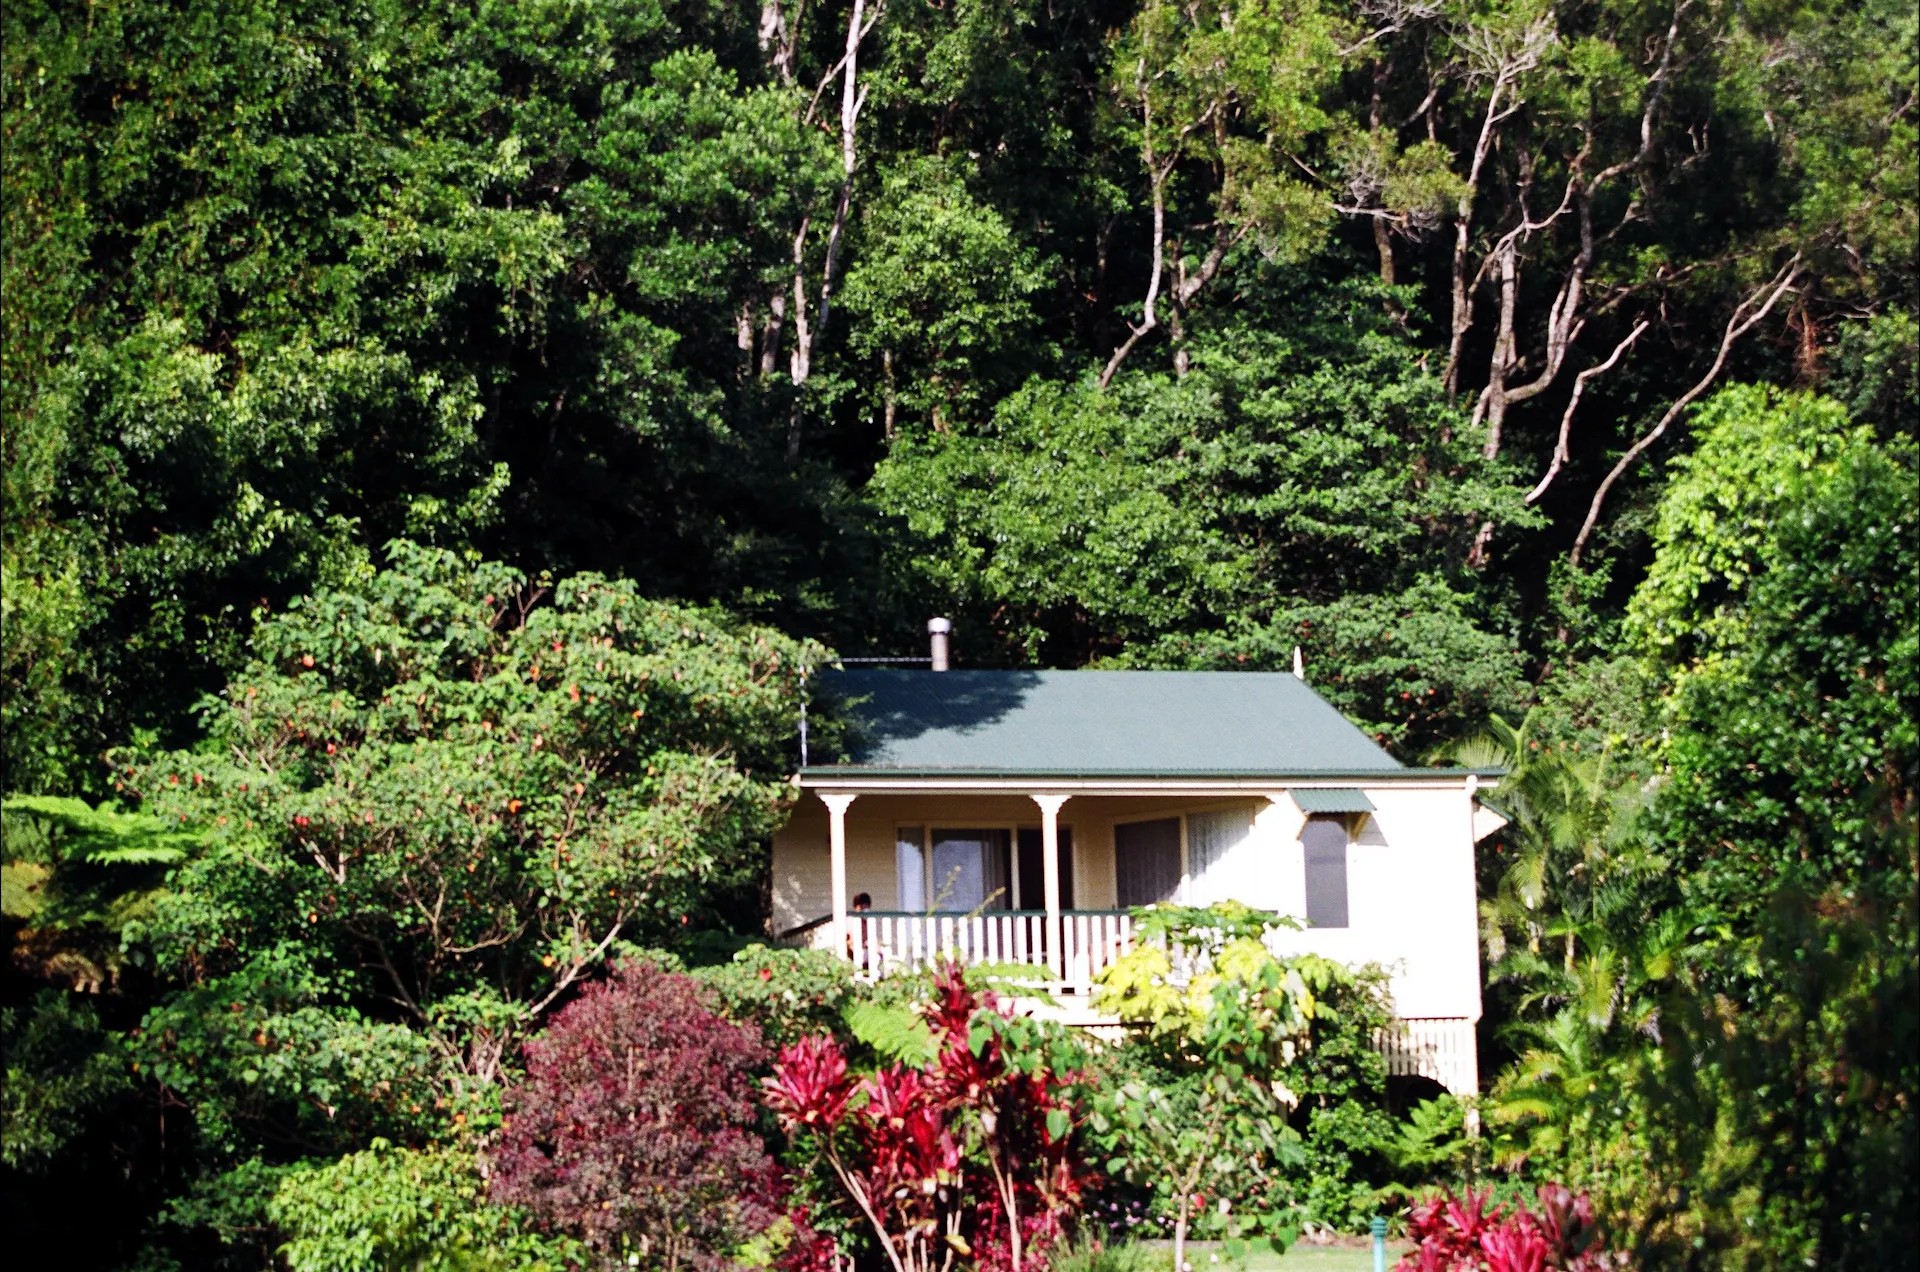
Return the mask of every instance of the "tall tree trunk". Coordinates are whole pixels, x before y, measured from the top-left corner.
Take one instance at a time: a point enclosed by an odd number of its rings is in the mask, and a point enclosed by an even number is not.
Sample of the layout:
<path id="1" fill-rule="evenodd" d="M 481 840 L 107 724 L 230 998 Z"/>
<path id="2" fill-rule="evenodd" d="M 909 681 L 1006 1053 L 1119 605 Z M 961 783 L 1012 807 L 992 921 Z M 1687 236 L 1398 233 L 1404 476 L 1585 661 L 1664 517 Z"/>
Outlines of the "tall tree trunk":
<path id="1" fill-rule="evenodd" d="M 1389 230 L 1384 217 L 1374 217 L 1372 220 L 1374 241 L 1379 260 L 1379 276 L 1385 285 L 1392 286 L 1396 285 L 1395 263 Z"/>
<path id="2" fill-rule="evenodd" d="M 896 436 L 896 393 L 892 349 L 888 348 L 883 350 L 883 437 L 890 442 Z"/>
<path id="3" fill-rule="evenodd" d="M 1131 328 L 1129 336 L 1113 353 L 1098 379 L 1100 389 L 1106 389 L 1122 363 L 1142 339 L 1158 327 L 1156 307 L 1161 287 L 1164 268 L 1165 236 L 1165 184 L 1171 173 L 1170 165 L 1164 168 L 1155 166 L 1149 143 L 1147 155 L 1152 196 L 1153 230 L 1150 277 L 1144 305 L 1142 324 Z"/>
<path id="4" fill-rule="evenodd" d="M 1459 388 L 1459 365 L 1464 341 L 1473 321 L 1471 290 L 1468 279 L 1468 268 L 1471 225 L 1478 181 L 1493 140 L 1496 125 L 1501 117 L 1498 110 L 1507 83 L 1504 70 L 1493 86 L 1463 190 L 1457 203 L 1454 223 L 1455 239 L 1451 268 L 1451 317 L 1449 351 L 1442 384 L 1449 397 L 1455 396 Z"/>
<path id="5" fill-rule="evenodd" d="M 786 452 L 789 463 L 796 462 L 800 454 L 804 420 L 804 387 L 810 376 L 816 344 L 828 325 L 858 160 L 857 125 L 869 88 L 858 81 L 858 50 L 880 15 L 878 4 L 869 18 L 865 0 L 854 0 L 848 21 L 843 57 L 822 81 L 806 114 L 809 122 L 826 85 L 837 76 L 841 82 L 839 125 L 842 178 L 828 232 L 819 290 L 818 324 L 810 322 L 805 252 L 812 217 L 804 217 L 794 238 L 792 253 L 793 270 L 794 344 L 789 361 L 789 374 L 796 391 L 789 418 Z"/>

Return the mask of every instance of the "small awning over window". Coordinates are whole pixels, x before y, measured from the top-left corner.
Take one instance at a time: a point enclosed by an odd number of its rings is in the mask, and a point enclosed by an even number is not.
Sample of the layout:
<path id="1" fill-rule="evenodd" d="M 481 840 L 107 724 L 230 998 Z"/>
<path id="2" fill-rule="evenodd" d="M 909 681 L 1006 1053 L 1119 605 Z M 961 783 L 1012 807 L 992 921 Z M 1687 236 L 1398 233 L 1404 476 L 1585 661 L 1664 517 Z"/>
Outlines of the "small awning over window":
<path id="1" fill-rule="evenodd" d="M 1349 788 L 1313 788 L 1309 789 L 1292 789 L 1289 793 L 1301 810 L 1309 814 L 1372 813 L 1376 808 L 1361 790 Z"/>

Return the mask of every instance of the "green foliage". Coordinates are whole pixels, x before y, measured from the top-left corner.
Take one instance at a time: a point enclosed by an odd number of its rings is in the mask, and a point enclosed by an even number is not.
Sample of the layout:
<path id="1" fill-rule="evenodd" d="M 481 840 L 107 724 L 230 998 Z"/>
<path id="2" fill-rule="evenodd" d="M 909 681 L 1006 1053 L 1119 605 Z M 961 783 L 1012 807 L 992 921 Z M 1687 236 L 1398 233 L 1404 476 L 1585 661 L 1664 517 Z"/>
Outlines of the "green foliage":
<path id="1" fill-rule="evenodd" d="M 848 1006 L 845 1014 L 846 1026 L 853 1037 L 873 1050 L 884 1064 L 901 1064 L 916 1069 L 924 1068 L 935 1059 L 935 1043 L 929 1026 L 923 1017 L 906 1005 L 863 1002 Z"/>
<path id="2" fill-rule="evenodd" d="M 1628 785 L 1613 769 L 1611 748 L 1585 752 L 1579 743 L 1538 737 L 1546 713 L 1531 710 L 1517 729 L 1496 715 L 1491 718 L 1487 732 L 1450 748 L 1448 757 L 1465 766 L 1506 770 L 1491 799 L 1511 820 L 1495 850 L 1498 873 L 1480 901 L 1483 942 L 1496 980 L 1508 975 L 1504 960 L 1514 955 L 1513 975 L 1532 974 L 1550 936 L 1563 942 L 1567 971 L 1571 972 L 1582 929 L 1602 918 L 1610 897 L 1660 866 L 1630 835 L 1633 818 L 1647 791 Z"/>
<path id="3" fill-rule="evenodd" d="M 1420 1178 L 1456 1178 L 1468 1164 L 1473 1149 L 1467 1130 L 1465 1105 L 1453 1095 L 1444 1095 L 1436 1099 L 1421 1101 L 1410 1110 L 1408 1118 L 1397 1130 L 1394 1140 L 1387 1150 L 1396 1168 Z"/>
<path id="4" fill-rule="evenodd" d="M 1703 409 L 1694 427 L 1700 443 L 1694 453 L 1675 462 L 1675 477 L 1663 498 L 1654 530 L 1655 560 L 1627 611 L 1635 638 L 1651 652 L 1679 666 L 1712 657 L 1719 646 L 1742 643 L 1746 592 L 1753 575 L 1767 566 L 1764 553 L 1780 517 L 1810 482 L 1818 482 L 1842 455 L 1865 444 L 1871 432 L 1852 424 L 1840 403 L 1810 395 L 1778 395 L 1758 385 L 1726 389 Z"/>
<path id="5" fill-rule="evenodd" d="M 123 936 L 149 922 L 164 891 L 170 867 L 179 865 L 198 847 L 201 837 L 159 817 L 122 811 L 110 802 L 96 807 L 72 797 L 13 796 L 0 805 L 7 829 L 4 869 L 7 919 L 22 924 L 17 957 L 37 963 L 46 979 L 92 990 L 116 982 L 129 965 L 143 961 L 144 951 L 128 946 Z"/>
<path id="6" fill-rule="evenodd" d="M 1672 519 L 1689 529 L 1665 537 L 1638 611 L 1655 649 L 1684 648 L 1695 661 L 1674 671 L 1672 770 L 1661 836 L 1700 869 L 1695 894 L 1719 916 L 1750 914 L 1781 885 L 1874 889 L 1903 863 L 1883 837 L 1897 825 L 1920 748 L 1914 709 L 1920 702 L 1916 671 L 1916 516 L 1908 495 L 1916 472 L 1912 443 L 1880 447 L 1865 430 L 1845 430 L 1791 451 L 1774 482 L 1738 483 L 1753 493 L 1724 518 Z M 1732 451 L 1755 427 L 1781 426 L 1781 411 L 1729 416 L 1668 498 L 1688 511 L 1737 486 L 1709 462 L 1725 458 L 1742 478 L 1750 466 L 1747 450 Z M 1726 570 L 1729 592 L 1697 591 L 1689 604 L 1668 608 L 1679 580 L 1709 551 L 1742 560 Z M 1741 845 L 1733 851 L 1704 852 L 1706 843 Z M 1685 625 L 1673 641 L 1661 638 L 1677 621 Z"/>
<path id="7" fill-rule="evenodd" d="M 1184 167 L 1205 174 L 1184 219 L 1212 223 L 1212 240 L 1190 286 L 1181 235 L 1171 233 L 1177 280 L 1164 303 L 1172 311 L 1174 339 L 1180 338 L 1179 318 L 1230 247 L 1246 239 L 1269 259 L 1292 263 L 1312 251 L 1332 209 L 1289 161 L 1329 124 L 1321 94 L 1339 65 L 1339 20 L 1317 4 L 1257 0 L 1185 6 L 1151 0 L 1140 7 L 1112 47 L 1109 90 L 1124 119 L 1123 134 L 1136 152 L 1154 209 L 1152 255 L 1159 266 L 1171 175 Z M 1158 319 L 1149 300 L 1136 331 L 1152 330 Z"/>
<path id="8" fill-rule="evenodd" d="M 881 407 L 890 438 L 899 412 L 937 432 L 946 430 L 954 419 L 978 419 L 986 392 L 1008 388 L 1005 363 L 1033 360 L 1019 345 L 1036 323 L 1028 298 L 1046 282 L 1032 249 L 1022 244 L 997 210 L 972 197 L 956 165 L 918 158 L 886 176 L 866 217 L 867 252 L 848 275 L 842 302 L 858 319 L 848 342 L 859 356 L 882 361 Z"/>
<path id="9" fill-rule="evenodd" d="M 126 1064 L 91 1001 L 46 989 L 24 1005 L 0 1007 L 0 1038 L 5 1054 L 5 1089 L 0 1101 L 0 1163 L 13 1170 L 40 1171 L 57 1161 L 88 1122 L 103 1111 L 123 1106 L 134 1085 Z"/>
<path id="10" fill-rule="evenodd" d="M 238 1152 L 261 1140 L 288 1140 L 340 1150 L 377 1136 L 416 1141 L 452 1133 L 483 1107 L 480 1091 L 462 1091 L 451 1103 L 446 1096 L 445 1054 L 412 1028 L 371 1018 L 351 1005 L 342 986 L 311 965 L 311 952 L 296 943 L 260 953 L 229 975 L 194 985 L 149 1012 L 128 1045 L 137 1071 L 193 1107 L 200 1136 L 210 1149 Z"/>
<path id="11" fill-rule="evenodd" d="M 731 953 L 752 926 L 766 829 L 784 810 L 797 667 L 821 655 L 706 605 L 869 654 L 917 653 L 928 612 L 953 613 L 967 663 L 1285 669 L 1300 645 L 1314 686 L 1408 761 L 1485 732 L 1511 765 L 1514 824 L 1484 849 L 1491 1013 L 1516 1058 L 1485 1111 L 1507 1165 L 1589 1181 L 1648 1267 L 1890 1264 L 1912 1231 L 1913 967 L 1913 530 L 1919 52 L 1913 5 L 1394 4 L 1026 0 L 878 6 L 847 78 L 844 7 L 551 0 L 505 5 L 24 0 L 0 15 L 0 756 L 4 757 L 9 1152 L 8 1220 L 56 1234 L 63 1266 L 124 1266 L 159 1209 L 154 1265 L 267 1264 L 283 1238 L 266 1211 L 282 1179 L 394 1139 L 399 1162 L 485 1128 L 518 1040 L 608 956 L 650 945 Z M 1301 1152 L 1286 1204 L 1347 1216 L 1395 1167 L 1361 1047 L 1364 990 L 1298 972 L 1314 1003 L 1287 1070 Z M 778 1039 L 847 1029 L 858 992 L 832 957 L 758 951 L 697 975 Z M 1187 1080 L 1198 1002 L 1151 971 L 1132 990 L 1180 1023 L 1130 1053 L 1163 1089 Z M 1714 387 L 1592 503 L 1625 448 L 1705 375 Z M 1787 261 L 1804 272 L 1718 362 L 1721 335 Z M 1292 1000 L 1283 984 L 1233 1001 L 1237 1021 Z M 903 1017 L 858 1007 L 876 1042 Z M 1583 569 L 1563 550 L 1595 518 Z"/>
<path id="12" fill-rule="evenodd" d="M 1184 376 L 1124 375 L 1110 388 L 1034 380 L 1001 401 L 991 420 L 975 429 L 902 436 L 873 475 L 872 495 L 911 530 L 906 567 L 961 614 L 975 614 L 1007 657 L 1118 655 L 1129 665 L 1210 665 L 1299 643 L 1299 623 L 1341 617 L 1332 651 L 1360 677 L 1353 700 L 1391 723 L 1405 715 L 1381 700 L 1423 677 L 1404 659 L 1382 668 L 1379 633 L 1412 610 L 1420 638 L 1440 637 L 1448 685 L 1466 696 L 1510 700 L 1518 671 L 1511 645 L 1478 630 L 1461 599 L 1427 575 L 1465 557 L 1464 518 L 1495 513 L 1510 524 L 1528 519 L 1501 463 L 1483 458 L 1433 380 L 1356 286 L 1310 297 L 1249 268 L 1248 285 L 1271 296 L 1261 308 L 1292 328 L 1285 336 L 1235 327 L 1195 332 L 1191 368 Z M 1343 600 L 1354 592 L 1379 593 L 1380 601 Z"/>
<path id="13" fill-rule="evenodd" d="M 1139 910 L 1136 947 L 1107 967 L 1096 977 L 1095 1010 L 1149 1026 L 1151 1036 L 1177 1054 L 1194 1053 L 1205 1068 L 1224 1067 L 1236 1074 L 1260 1075 L 1277 1069 L 1291 1042 L 1306 1030 L 1317 1009 L 1314 985 L 1325 985 L 1337 972 L 1337 966 L 1312 956 L 1284 961 L 1269 953 L 1262 940 L 1267 929 L 1293 925 L 1290 920 L 1256 911 L 1236 901 L 1208 907 L 1147 907 Z"/>
<path id="14" fill-rule="evenodd" d="M 247 673 L 203 708 L 209 743 L 196 751 L 116 753 L 113 783 L 138 813 L 43 797 L 10 800 L 7 819 L 38 831 L 22 841 L 43 871 L 30 921 L 147 957 L 159 983 L 133 1029 L 106 1043 L 61 1088 L 52 1067 L 25 1072 L 9 1087 L 80 1116 L 111 1104 L 103 1073 L 129 1074 L 145 1094 L 190 1113 L 191 1180 L 167 1206 L 167 1229 L 188 1242 L 201 1229 L 240 1251 L 277 1240 L 269 1203 L 289 1169 L 322 1170 L 379 1139 L 414 1149 L 462 1148 L 499 1122 L 499 1082 L 518 1061 L 517 1044 L 569 988 L 637 938 L 671 929 L 757 877 L 759 841 L 790 798 L 783 776 L 800 662 L 819 651 L 705 611 L 663 604 L 592 576 L 532 581 L 510 569 L 396 542 L 390 568 L 305 600 L 260 627 Z M 848 973 L 796 955 L 784 960 L 844 998 Z M 839 1013 L 809 986 L 808 1002 L 787 1004 L 797 1025 Z M 317 1267 L 355 1237 L 345 1228 L 314 1233 Z M 734 980 L 757 986 L 760 963 L 750 958 L 733 966 Z M 50 1065 L 44 1045 L 20 1053 Z"/>
<path id="15" fill-rule="evenodd" d="M 1265 1087 L 1216 1072 L 1195 1074 L 1176 1082 L 1129 1081 L 1102 1092 L 1089 1119 L 1090 1138 L 1107 1156 L 1108 1173 L 1147 1192 L 1157 1213 L 1168 1216 L 1175 1243 L 1175 1266 L 1181 1266 L 1188 1235 L 1223 1238 L 1241 1251 L 1253 1239 L 1281 1252 L 1297 1237 L 1299 1216 L 1289 1203 L 1288 1177 L 1307 1159 L 1297 1136 Z"/>
<path id="16" fill-rule="evenodd" d="M 1163 1260 L 1158 1252 L 1137 1241 L 1121 1239 L 1106 1243 L 1089 1236 L 1083 1236 L 1068 1246 L 1055 1250 L 1048 1265 L 1051 1272 L 1159 1272 Z"/>
<path id="17" fill-rule="evenodd" d="M 1301 649 L 1313 688 L 1363 729 L 1404 756 L 1419 758 L 1436 743 L 1497 712 L 1512 710 L 1527 697 L 1521 654 L 1510 637 L 1483 629 L 1470 614 L 1469 599 L 1437 576 L 1426 576 L 1396 595 L 1353 594 L 1324 604 L 1283 603 L 1269 621 L 1241 622 L 1219 632 L 1165 639 L 1123 660 L 1133 665 L 1173 665 L 1205 670 L 1291 670 L 1293 649 Z"/>
<path id="18" fill-rule="evenodd" d="M 0 810 L 34 817 L 55 833 L 57 844 L 53 851 L 64 858 L 89 865 L 174 865 L 183 861 L 197 842 L 197 837 L 154 817 L 123 813 L 109 806 L 95 807 L 72 797 L 17 796 L 6 799 Z"/>
<path id="19" fill-rule="evenodd" d="M 728 963 L 693 970 L 690 975 L 715 993 L 719 1011 L 731 1021 L 756 1024 L 770 1049 L 776 1050 L 803 1037 L 841 1031 L 843 1018 L 864 1004 L 850 964 L 826 951 L 751 945 L 735 954 Z"/>
<path id="20" fill-rule="evenodd" d="M 1920 535 L 1911 498 L 1916 469 L 1908 440 L 1884 446 L 1828 403 L 1740 392 L 1718 400 L 1705 443 L 1662 504 L 1659 555 L 1631 610 L 1663 693 L 1660 784 L 1647 814 L 1631 826 L 1597 803 L 1589 872 L 1542 890 L 1563 913 L 1547 930 L 1565 944 L 1560 959 L 1508 959 L 1527 992 L 1516 1029 L 1520 1061 L 1497 1082 L 1489 1118 L 1510 1152 L 1588 1180 L 1644 1262 L 1665 1262 L 1702 1249 L 1725 1266 L 1868 1265 L 1886 1257 L 1913 1199 L 1900 1183 L 1911 1175 L 1912 1113 L 1902 1102 L 1868 1094 L 1910 1089 L 1919 1020 L 1912 1011 L 1914 841 L 1911 794 L 1920 754 L 1911 720 L 1920 700 L 1913 659 Z M 1530 795 L 1536 781 L 1523 772 L 1532 835 L 1552 830 L 1554 800 Z M 1525 768 L 1578 774 L 1586 763 L 1564 754 Z"/>
<path id="21" fill-rule="evenodd" d="M 1670 784 L 1657 804 L 1652 833 L 1677 866 L 1678 898 L 1702 927 L 1689 969 L 1729 1027 L 1722 1106 L 1731 1142 L 1756 1151 L 1738 1178 L 1752 1193 L 1771 1248 L 1849 1264 L 1892 1257 L 1896 1214 L 1911 1213 L 1914 1115 L 1910 1105 L 1868 1094 L 1913 1089 L 1920 1022 L 1915 1013 L 1914 790 L 1920 763 L 1920 636 L 1920 518 L 1912 502 L 1917 467 L 1910 440 L 1885 449 L 1854 433 L 1835 460 L 1800 477 L 1755 553 L 1760 565 L 1745 592 L 1737 638 L 1723 608 L 1703 613 L 1697 627 L 1707 656 L 1675 686 Z M 1790 1085 L 1802 1098 L 1777 1103 L 1763 1095 Z"/>
<path id="22" fill-rule="evenodd" d="M 183 19 L 136 1 L 83 18 L 57 2 L 9 8 L 5 44 L 7 259 L 5 669 L 10 784 L 18 790 L 90 782 L 84 759 L 142 726 L 186 737 L 190 704 L 244 664 L 253 611 L 353 577 L 395 535 L 456 547 L 502 537 L 512 515 L 511 555 L 536 565 L 625 564 L 641 544 L 687 590 L 738 596 L 739 572 L 719 559 L 755 555 L 761 534 L 713 506 L 686 519 L 684 476 L 716 459 L 739 476 L 759 467 L 766 435 L 729 428 L 734 313 L 790 248 L 791 221 L 827 195 L 827 151 L 801 124 L 788 94 L 719 61 L 726 23 L 641 0 L 591 10 L 567 3 L 459 12 L 384 0 L 371 6 L 216 3 Z M 802 486 L 776 463 L 766 473 L 776 485 Z"/>
<path id="23" fill-rule="evenodd" d="M 577 1265 L 581 1255 L 568 1240 L 529 1232 L 517 1212 L 486 1204 L 486 1187 L 473 1151 L 457 1149 L 409 1150 L 375 1138 L 365 1150 L 293 1170 L 281 1178 L 266 1207 L 269 1218 L 288 1238 L 278 1252 L 292 1272 L 360 1272 L 367 1269 L 419 1270 L 423 1272 L 480 1272 L 485 1269 L 557 1269 Z"/>
<path id="24" fill-rule="evenodd" d="M 1396 1130 L 1385 1108 L 1386 1066 L 1373 1041 L 1389 1021 L 1384 975 L 1374 968 L 1357 974 L 1315 955 L 1283 959 L 1267 951 L 1262 938 L 1285 921 L 1234 902 L 1205 908 L 1151 907 L 1137 912 L 1138 945 L 1099 977 L 1095 1008 L 1148 1027 L 1113 1059 L 1114 1070 L 1097 1088 L 1091 1131 L 1116 1177 L 1151 1197 L 1151 1207 L 1183 1244 L 1189 1230 L 1239 1243 L 1254 1235 L 1284 1248 L 1305 1221 L 1351 1230 L 1370 1217 Z"/>
<path id="25" fill-rule="evenodd" d="M 249 672 L 205 708 L 206 746 L 125 763 L 115 784 L 143 794 L 146 808 L 201 829 L 208 849 L 179 870 L 147 933 L 164 958 L 194 957 L 237 969 L 257 950 L 339 950 L 349 966 L 373 969 L 357 986 L 398 1007 L 484 1083 L 497 1071 L 505 1045 L 621 938 L 668 928 L 754 875 L 753 842 L 769 830 L 789 796 L 781 775 L 803 645 L 702 612 L 642 600 L 631 587 L 587 576 L 533 582 L 508 569 L 398 542 L 390 566 L 352 589 L 320 593 L 260 628 Z"/>

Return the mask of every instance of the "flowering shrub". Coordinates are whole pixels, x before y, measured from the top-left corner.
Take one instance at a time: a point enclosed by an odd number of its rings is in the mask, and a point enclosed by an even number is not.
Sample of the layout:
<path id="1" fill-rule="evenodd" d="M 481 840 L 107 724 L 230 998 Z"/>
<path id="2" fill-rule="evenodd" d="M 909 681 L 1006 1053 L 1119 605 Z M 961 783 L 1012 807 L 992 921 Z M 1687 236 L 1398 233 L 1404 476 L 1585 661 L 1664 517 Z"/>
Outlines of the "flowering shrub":
<path id="1" fill-rule="evenodd" d="M 561 1012 L 544 1035 L 526 1044 L 527 1078 L 507 1093 L 508 1113 L 493 1161 L 493 1196 L 580 1238 L 602 1255 L 672 1269 L 684 1263 L 715 1267 L 745 1239 L 768 1229 L 779 1215 L 777 1174 L 752 1126 L 756 1115 L 751 1074 L 765 1065 L 766 1051 L 756 1029 L 728 1022 L 710 1011 L 704 991 L 691 978 L 628 962 Z"/>
<path id="2" fill-rule="evenodd" d="M 1598 1232 L 1589 1198 L 1554 1183 L 1538 1189 L 1538 1212 L 1516 1206 L 1510 1213 L 1490 1202 L 1492 1194 L 1468 1189 L 1459 1197 L 1444 1193 L 1412 1208 L 1407 1233 L 1417 1244 L 1396 1267 L 1396 1272 L 1536 1272 L 1602 1272 L 1618 1261 L 1597 1246 Z"/>
<path id="3" fill-rule="evenodd" d="M 1080 1203 L 1083 1182 L 1072 1144 L 1074 1121 L 1070 1093 L 1082 1056 L 1060 1031 L 1018 1016 L 990 990 L 972 990 L 957 965 L 940 969 L 927 1019 L 934 1044 L 933 1060 L 919 1068 L 896 1063 L 855 1082 L 839 1042 L 827 1036 L 808 1037 L 786 1047 L 764 1087 L 766 1102 L 795 1141 L 824 1159 L 845 1195 L 870 1227 L 895 1272 L 944 1272 L 959 1255 L 984 1268 L 1038 1272 Z"/>

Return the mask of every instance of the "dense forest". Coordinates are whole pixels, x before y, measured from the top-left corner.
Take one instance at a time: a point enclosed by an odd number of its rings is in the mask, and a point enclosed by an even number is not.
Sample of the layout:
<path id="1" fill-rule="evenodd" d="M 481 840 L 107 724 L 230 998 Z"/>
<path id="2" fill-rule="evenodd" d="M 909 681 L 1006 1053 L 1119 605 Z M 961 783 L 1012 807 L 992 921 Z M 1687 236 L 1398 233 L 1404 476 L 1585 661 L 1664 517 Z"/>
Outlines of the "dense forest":
<path id="1" fill-rule="evenodd" d="M 1511 823 L 1480 863 L 1488 993 L 1480 1135 L 1453 1138 L 1321 1075 L 1346 1114 L 1301 1126 L 1300 1179 L 1258 1195 L 1337 1230 L 1437 1183 L 1564 1181 L 1591 1194 L 1616 1248 L 1645 1268 L 1885 1267 L 1918 1241 L 1915 773 L 1920 761 L 1920 194 L 1920 17 L 1901 0 L 762 0 L 534 0 L 428 5 L 403 0 L 19 0 L 4 12 L 3 540 L 0 663 L 6 807 L 5 1207 L 20 1247 L 78 1268 L 575 1266 L 614 1239 L 501 1183 L 501 1112 L 573 1043 L 522 1044 L 652 966 L 686 1005 L 751 1022 L 727 1056 L 755 1074 L 801 1028 L 761 988 L 799 977 L 822 1029 L 864 991 L 835 971 L 759 948 L 767 836 L 788 805 L 807 673 L 837 656 L 918 655 L 929 615 L 951 615 L 962 666 L 1286 669 L 1299 647 L 1312 684 L 1406 762 L 1500 765 Z M 639 1243 L 617 1257 L 675 1269 L 681 1246 Z M 411 1220 L 379 1210 L 396 1190 L 426 1198 Z"/>

